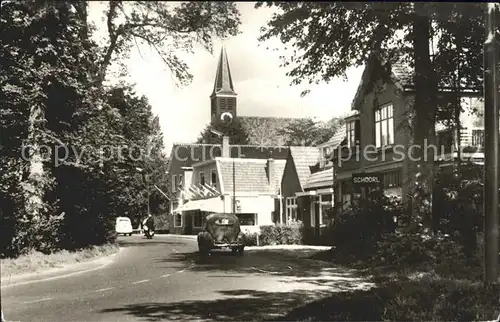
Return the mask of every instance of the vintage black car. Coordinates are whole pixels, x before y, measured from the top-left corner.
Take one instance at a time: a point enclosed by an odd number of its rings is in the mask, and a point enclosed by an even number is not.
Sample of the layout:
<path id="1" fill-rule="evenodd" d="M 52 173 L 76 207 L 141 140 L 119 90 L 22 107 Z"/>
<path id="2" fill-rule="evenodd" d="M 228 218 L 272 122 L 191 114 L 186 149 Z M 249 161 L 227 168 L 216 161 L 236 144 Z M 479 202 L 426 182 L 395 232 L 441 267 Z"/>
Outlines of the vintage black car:
<path id="1" fill-rule="evenodd" d="M 240 229 L 239 219 L 235 214 L 229 213 L 213 213 L 207 216 L 202 228 L 202 231 L 198 234 L 197 238 L 199 250 L 200 253 L 205 255 L 209 254 L 211 250 L 218 249 L 229 248 L 235 253 L 243 254 L 245 245 L 244 242 L 244 236 Z"/>

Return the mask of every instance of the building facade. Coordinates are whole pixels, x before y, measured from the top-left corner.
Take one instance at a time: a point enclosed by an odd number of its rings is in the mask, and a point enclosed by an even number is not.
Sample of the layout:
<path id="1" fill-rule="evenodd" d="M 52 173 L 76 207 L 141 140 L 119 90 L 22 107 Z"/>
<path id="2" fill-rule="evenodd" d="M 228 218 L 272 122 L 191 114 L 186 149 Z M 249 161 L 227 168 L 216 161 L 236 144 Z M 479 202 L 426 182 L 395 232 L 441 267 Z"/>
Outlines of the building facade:
<path id="1" fill-rule="evenodd" d="M 345 118 L 346 126 L 346 140 L 342 147 L 336 151 L 334 159 L 337 191 L 335 197 L 337 201 L 346 207 L 357 200 L 366 197 L 371 189 L 370 185 L 361 183 L 368 180 L 378 181 L 377 188 L 382 188 L 386 194 L 400 197 L 404 203 L 407 199 L 410 186 L 409 177 L 410 160 L 406 156 L 412 139 L 410 117 L 412 110 L 414 95 L 414 88 L 411 73 L 401 65 L 394 64 L 389 77 L 385 77 L 378 71 L 382 70 L 380 62 L 373 56 L 367 63 L 351 107 L 351 113 Z M 438 162 L 439 165 L 451 165 L 455 163 L 457 155 L 450 152 L 452 147 L 457 141 L 453 130 L 443 122 L 436 124 L 437 151 L 436 161 L 441 161 L 445 156 L 449 163 Z M 480 128 L 473 127 L 464 120 L 462 131 L 462 144 L 468 144 L 468 140 L 474 132 L 480 141 Z M 470 102 L 479 93 L 451 92 L 440 89 L 439 97 L 450 95 L 462 97 L 463 102 Z M 440 148 L 450 146 L 448 155 Z"/>

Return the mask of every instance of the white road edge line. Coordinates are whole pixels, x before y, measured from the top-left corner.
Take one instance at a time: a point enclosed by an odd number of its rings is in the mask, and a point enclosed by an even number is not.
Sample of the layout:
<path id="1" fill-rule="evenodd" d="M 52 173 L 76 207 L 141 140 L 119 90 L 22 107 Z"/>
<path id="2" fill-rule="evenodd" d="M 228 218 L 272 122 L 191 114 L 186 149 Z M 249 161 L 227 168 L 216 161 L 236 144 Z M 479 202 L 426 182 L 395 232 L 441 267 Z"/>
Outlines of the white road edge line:
<path id="1" fill-rule="evenodd" d="M 109 287 L 111 288 L 105 288 L 92 291 L 93 292 L 102 292 L 114 289 L 114 287 Z"/>
<path id="2" fill-rule="evenodd" d="M 40 302 L 47 301 L 52 299 L 50 296 L 49 298 L 45 298 L 31 301 L 26 301 L 22 303 L 24 304 L 28 304 Z"/>
<path id="3" fill-rule="evenodd" d="M 133 283 L 133 285 L 142 283 L 149 282 L 149 279 L 145 279 L 145 280 L 138 281 Z"/>
<path id="4" fill-rule="evenodd" d="M 171 275 L 169 274 L 165 274 L 161 276 L 159 277 L 167 277 Z"/>

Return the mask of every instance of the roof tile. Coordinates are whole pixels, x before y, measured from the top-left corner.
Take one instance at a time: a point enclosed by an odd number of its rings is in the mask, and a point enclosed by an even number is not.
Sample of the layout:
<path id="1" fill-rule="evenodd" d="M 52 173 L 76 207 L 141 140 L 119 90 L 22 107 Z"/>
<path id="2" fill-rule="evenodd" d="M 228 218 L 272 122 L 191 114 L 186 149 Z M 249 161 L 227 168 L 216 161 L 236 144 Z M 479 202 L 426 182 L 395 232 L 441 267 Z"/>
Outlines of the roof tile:
<path id="1" fill-rule="evenodd" d="M 267 160 L 252 159 L 248 159 L 244 161 L 237 159 L 218 159 L 217 161 L 219 164 L 221 173 L 220 176 L 224 189 L 228 193 L 232 193 L 233 189 L 233 160 L 234 162 L 234 180 L 236 193 L 276 193 L 269 183 L 267 171 Z M 274 187 L 277 187 L 284 169 L 285 160 L 274 160 L 275 164 Z"/>
<path id="2" fill-rule="evenodd" d="M 290 152 L 293 159 L 297 174 L 298 178 L 302 188 L 304 187 L 306 183 L 308 178 L 311 174 L 311 169 L 310 167 L 315 165 L 319 161 L 320 153 L 319 149 L 315 147 L 290 147 Z"/>

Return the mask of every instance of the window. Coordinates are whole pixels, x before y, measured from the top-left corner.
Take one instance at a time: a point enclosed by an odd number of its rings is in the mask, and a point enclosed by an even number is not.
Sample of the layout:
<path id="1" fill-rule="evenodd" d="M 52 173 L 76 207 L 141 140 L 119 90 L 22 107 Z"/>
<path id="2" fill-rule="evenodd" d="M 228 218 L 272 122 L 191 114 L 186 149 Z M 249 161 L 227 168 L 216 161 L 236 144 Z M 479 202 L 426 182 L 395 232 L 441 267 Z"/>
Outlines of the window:
<path id="1" fill-rule="evenodd" d="M 327 195 L 322 195 L 320 196 L 321 198 L 320 202 L 321 206 L 321 224 L 325 225 L 329 223 L 330 219 L 331 212 L 333 205 L 333 194 L 325 194 Z"/>
<path id="2" fill-rule="evenodd" d="M 333 147 L 327 147 L 323 149 L 321 162 L 320 167 L 326 167 L 334 164 L 332 163 L 333 155 Z"/>
<path id="3" fill-rule="evenodd" d="M 183 187 L 184 185 L 183 178 L 183 174 L 179 174 L 178 177 L 178 182 L 177 186 L 179 187 L 179 186 Z"/>
<path id="4" fill-rule="evenodd" d="M 344 180 L 340 182 L 341 192 L 341 199 L 342 209 L 347 209 L 351 202 L 351 188 L 352 188 L 349 181 L 345 180 Z"/>
<path id="5" fill-rule="evenodd" d="M 215 188 L 217 188 L 217 174 L 216 170 L 212 170 L 211 173 L 211 185 Z"/>
<path id="6" fill-rule="evenodd" d="M 251 226 L 253 226 L 257 224 L 256 221 L 257 215 L 254 213 L 241 213 L 237 214 L 237 218 L 238 217 L 240 221 L 240 225 Z"/>
<path id="7" fill-rule="evenodd" d="M 175 192 L 177 188 L 177 177 L 174 173 L 174 175 L 172 175 L 172 191 Z"/>
<path id="8" fill-rule="evenodd" d="M 287 197 L 286 200 L 286 222 L 292 221 L 296 221 L 298 219 L 297 216 L 297 201 L 295 197 Z"/>
<path id="9" fill-rule="evenodd" d="M 472 146 L 479 146 L 483 147 L 484 145 L 484 130 L 482 129 L 475 129 L 477 130 L 472 130 Z"/>
<path id="10" fill-rule="evenodd" d="M 202 227 L 203 219 L 202 213 L 200 211 L 196 211 L 193 215 L 192 219 L 192 223 L 194 228 L 200 228 Z"/>
<path id="11" fill-rule="evenodd" d="M 182 227 L 182 214 L 174 214 L 174 227 Z"/>
<path id="12" fill-rule="evenodd" d="M 397 187 L 401 187 L 402 185 L 401 177 L 401 173 L 398 169 L 398 171 L 393 171 L 385 173 L 384 172 L 383 179 L 383 187 L 384 189 Z"/>
<path id="13" fill-rule="evenodd" d="M 204 185 L 205 183 L 205 179 L 204 172 L 200 172 L 199 175 L 199 181 L 200 185 Z"/>
<path id="14" fill-rule="evenodd" d="M 360 138 L 360 121 L 358 120 L 352 120 L 354 121 L 350 121 L 346 124 L 347 134 L 347 143 L 348 147 L 353 147 L 359 144 Z"/>
<path id="15" fill-rule="evenodd" d="M 376 147 L 382 147 L 388 145 L 394 144 L 394 127 L 393 108 L 393 104 L 388 104 L 381 107 L 375 111 L 375 141 Z"/>

